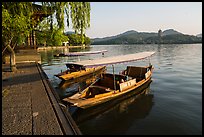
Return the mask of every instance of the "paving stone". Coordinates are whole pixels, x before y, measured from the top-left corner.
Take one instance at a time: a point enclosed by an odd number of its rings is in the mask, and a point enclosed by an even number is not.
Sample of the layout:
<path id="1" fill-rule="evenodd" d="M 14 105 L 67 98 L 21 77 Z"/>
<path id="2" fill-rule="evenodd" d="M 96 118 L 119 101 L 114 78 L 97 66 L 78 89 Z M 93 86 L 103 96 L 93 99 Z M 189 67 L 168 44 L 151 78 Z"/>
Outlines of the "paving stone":
<path id="1" fill-rule="evenodd" d="M 2 73 L 2 78 L 7 79 L 7 80 L 2 81 L 2 88 L 5 93 L 2 93 L 2 134 L 5 135 L 62 135 L 63 133 L 58 121 L 55 113 L 48 97 L 46 91 L 35 63 L 17 64 L 18 71 L 16 73 L 8 72 Z"/>

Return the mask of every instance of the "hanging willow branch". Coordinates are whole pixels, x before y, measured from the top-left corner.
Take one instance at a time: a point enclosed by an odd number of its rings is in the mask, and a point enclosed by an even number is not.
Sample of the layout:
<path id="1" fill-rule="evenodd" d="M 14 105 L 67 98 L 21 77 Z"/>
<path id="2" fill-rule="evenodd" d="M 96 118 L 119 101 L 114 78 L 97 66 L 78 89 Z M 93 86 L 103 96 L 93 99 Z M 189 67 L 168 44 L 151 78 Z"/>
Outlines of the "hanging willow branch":
<path id="1" fill-rule="evenodd" d="M 51 7 L 51 10 L 54 11 L 54 14 L 57 20 L 58 29 L 62 32 L 63 31 L 65 27 L 64 22 L 65 14 L 67 18 L 67 27 L 71 26 L 70 25 L 70 23 L 69 21 L 71 17 L 72 25 L 74 26 L 72 26 L 75 31 L 76 34 L 80 34 L 82 39 L 82 45 L 83 43 L 85 34 L 85 30 L 89 27 L 90 27 L 90 12 L 91 8 L 90 6 L 90 2 L 42 2 L 42 5 L 45 6 Z M 53 18 L 52 15 L 49 19 L 48 17 L 47 19 L 50 24 L 50 28 L 52 31 L 53 22 Z"/>

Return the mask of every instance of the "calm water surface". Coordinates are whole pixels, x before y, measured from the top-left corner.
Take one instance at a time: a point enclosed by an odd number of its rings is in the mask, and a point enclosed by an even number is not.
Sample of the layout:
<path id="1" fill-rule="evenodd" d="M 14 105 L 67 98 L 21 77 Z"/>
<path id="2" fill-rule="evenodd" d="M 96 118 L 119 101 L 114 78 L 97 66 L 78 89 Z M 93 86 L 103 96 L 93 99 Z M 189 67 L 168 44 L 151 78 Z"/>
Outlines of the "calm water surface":
<path id="1" fill-rule="evenodd" d="M 118 55 L 122 55 L 145 51 L 155 51 L 156 53 L 151 58 L 151 62 L 155 68 L 153 73 L 152 82 L 148 88 L 147 87 L 148 94 L 145 94 L 128 98 L 113 106 L 108 106 L 87 112 L 81 113 L 81 121 L 80 118 L 80 113 L 77 115 L 73 115 L 73 117 L 76 121 L 80 129 L 83 134 L 123 134 L 145 135 L 150 134 L 161 135 L 159 134 L 168 135 L 176 134 L 189 135 L 202 135 L 202 44 L 177 44 L 173 45 L 94 45 L 89 48 L 83 49 L 63 49 L 47 51 L 40 51 L 42 59 L 42 65 L 44 70 L 48 76 L 53 86 L 57 91 L 61 98 L 68 96 L 80 86 L 82 88 L 86 87 L 86 83 L 77 83 L 62 87 L 60 85 L 60 80 L 53 75 L 66 69 L 65 63 L 88 59 L 103 58 L 101 54 L 95 55 L 90 55 L 78 57 L 59 57 L 54 58 L 53 55 L 62 52 L 66 53 L 68 52 L 85 51 L 108 50 L 105 54 L 105 57 Z M 150 60 L 142 60 L 144 61 L 133 62 L 115 65 L 116 72 L 123 70 L 128 65 L 147 65 Z M 99 110 L 102 111 L 97 114 L 92 115 L 90 114 Z M 112 72 L 112 66 L 108 67 L 108 72 Z M 88 113 L 92 116 L 85 117 Z"/>

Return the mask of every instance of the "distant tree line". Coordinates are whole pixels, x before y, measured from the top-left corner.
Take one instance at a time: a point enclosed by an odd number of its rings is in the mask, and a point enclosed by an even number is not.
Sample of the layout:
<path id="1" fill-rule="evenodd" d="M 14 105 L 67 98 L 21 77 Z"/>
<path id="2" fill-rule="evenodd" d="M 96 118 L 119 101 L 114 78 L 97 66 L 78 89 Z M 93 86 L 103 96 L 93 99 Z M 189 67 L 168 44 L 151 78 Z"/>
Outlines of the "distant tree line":
<path id="1" fill-rule="evenodd" d="M 77 34 L 68 34 L 67 36 L 69 40 L 69 45 L 72 46 L 77 46 L 81 44 L 82 42 L 82 40 L 81 35 Z M 90 45 L 91 42 L 89 37 L 86 37 L 84 34 L 84 38 L 83 41 L 84 45 Z"/>
<path id="2" fill-rule="evenodd" d="M 61 46 L 62 44 L 62 42 L 68 42 L 68 45 L 71 46 L 78 46 L 82 44 L 82 41 L 84 45 L 90 45 L 91 42 L 89 37 L 85 36 L 85 34 L 83 34 L 83 39 L 81 35 L 82 34 L 75 34 L 77 33 L 71 34 L 65 34 L 60 31 L 56 28 L 54 27 L 52 31 L 48 29 L 46 30 L 40 31 L 36 31 L 36 35 L 37 43 L 38 45 L 47 46 Z"/>
<path id="3" fill-rule="evenodd" d="M 176 34 L 161 36 L 156 33 L 136 33 L 134 34 L 130 34 L 117 37 L 110 38 L 106 39 L 106 38 L 91 39 L 91 44 L 94 45 L 102 45 L 119 44 L 160 44 L 185 44 L 198 43 L 202 43 L 202 37 L 197 37 L 192 35 Z"/>

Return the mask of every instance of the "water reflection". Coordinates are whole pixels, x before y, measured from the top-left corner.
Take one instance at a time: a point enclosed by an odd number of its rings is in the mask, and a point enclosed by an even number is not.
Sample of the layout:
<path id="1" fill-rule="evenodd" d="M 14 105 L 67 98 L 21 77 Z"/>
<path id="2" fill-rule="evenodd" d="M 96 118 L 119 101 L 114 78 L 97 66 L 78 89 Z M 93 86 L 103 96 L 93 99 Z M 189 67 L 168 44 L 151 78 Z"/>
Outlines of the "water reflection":
<path id="1" fill-rule="evenodd" d="M 89 47 L 73 48 L 59 48 L 47 50 L 42 50 L 38 51 L 41 55 L 41 60 L 42 64 L 52 65 L 54 61 L 59 61 L 64 62 L 71 61 L 72 59 L 72 57 L 54 57 L 54 55 L 59 54 L 61 53 L 66 54 L 70 52 L 82 52 L 89 51 L 93 48 L 91 46 Z"/>
<path id="2" fill-rule="evenodd" d="M 96 120 L 97 121 L 98 118 L 100 119 L 100 118 L 103 119 L 107 121 L 107 123 L 105 123 L 105 125 L 100 125 L 104 127 L 106 126 L 106 124 L 112 124 L 114 125 L 121 122 L 120 121 L 122 119 L 125 120 L 125 119 L 128 120 L 130 123 L 127 122 L 127 124 L 131 124 L 131 120 L 141 119 L 145 118 L 149 113 L 153 105 L 153 94 L 150 93 L 150 83 L 148 84 L 149 85 L 140 90 L 142 90 L 142 93 L 138 95 L 133 95 L 128 98 L 119 101 L 113 100 L 111 102 L 106 103 L 96 107 L 93 107 L 93 108 L 84 109 L 75 108 L 76 110 L 74 111 L 74 108 L 70 108 L 70 112 L 73 112 L 72 115 L 75 121 L 79 124 L 79 127 L 80 125 L 83 125 L 83 121 L 84 123 L 90 123 L 86 121 L 92 121 Z M 111 118 L 110 119 L 106 117 L 111 117 L 111 115 L 113 115 L 115 112 L 117 115 L 116 117 L 115 116 Z M 113 120 L 111 123 L 111 119 Z M 100 123 L 100 124 L 104 124 L 104 123 Z M 117 119 L 114 119 L 114 117 Z M 107 119 L 109 119 L 108 122 Z"/>
<path id="3" fill-rule="evenodd" d="M 77 78 L 73 80 L 67 81 L 61 81 L 56 89 L 58 92 L 61 99 L 65 98 L 66 97 L 70 96 L 76 93 L 77 92 L 81 91 L 87 87 L 97 79 L 100 78 L 101 74 L 99 73 L 97 74 L 92 74 Z"/>

